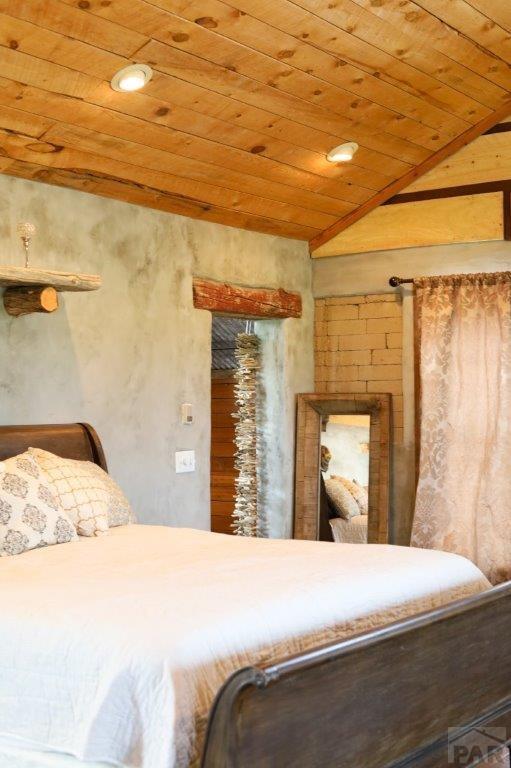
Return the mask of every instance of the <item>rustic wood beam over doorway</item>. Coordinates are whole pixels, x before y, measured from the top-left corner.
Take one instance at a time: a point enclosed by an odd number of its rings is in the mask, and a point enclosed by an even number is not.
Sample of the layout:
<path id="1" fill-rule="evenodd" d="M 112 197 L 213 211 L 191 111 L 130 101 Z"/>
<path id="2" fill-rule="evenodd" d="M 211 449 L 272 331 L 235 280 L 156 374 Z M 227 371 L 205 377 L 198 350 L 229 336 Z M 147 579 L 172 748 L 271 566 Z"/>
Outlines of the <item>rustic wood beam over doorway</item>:
<path id="1" fill-rule="evenodd" d="M 282 289 L 252 288 L 212 281 L 200 278 L 193 278 L 193 298 L 195 307 L 222 314 L 236 315 L 246 318 L 299 318 L 302 314 L 302 299 L 299 293 L 286 291 Z"/>

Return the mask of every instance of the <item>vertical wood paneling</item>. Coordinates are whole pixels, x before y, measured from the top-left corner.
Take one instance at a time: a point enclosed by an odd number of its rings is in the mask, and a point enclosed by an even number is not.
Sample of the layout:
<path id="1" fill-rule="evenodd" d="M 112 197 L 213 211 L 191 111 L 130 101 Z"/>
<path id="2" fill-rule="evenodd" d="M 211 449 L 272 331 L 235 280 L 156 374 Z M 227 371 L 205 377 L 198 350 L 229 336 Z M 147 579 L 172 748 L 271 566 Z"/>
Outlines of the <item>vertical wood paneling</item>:
<path id="1" fill-rule="evenodd" d="M 211 403 L 212 429 L 211 434 L 211 531 L 219 533 L 232 534 L 231 524 L 234 507 L 235 486 L 234 481 L 236 474 L 234 467 L 234 428 L 235 424 L 232 414 L 235 410 L 234 389 L 234 377 L 231 372 L 227 372 L 219 378 L 212 378 Z"/>

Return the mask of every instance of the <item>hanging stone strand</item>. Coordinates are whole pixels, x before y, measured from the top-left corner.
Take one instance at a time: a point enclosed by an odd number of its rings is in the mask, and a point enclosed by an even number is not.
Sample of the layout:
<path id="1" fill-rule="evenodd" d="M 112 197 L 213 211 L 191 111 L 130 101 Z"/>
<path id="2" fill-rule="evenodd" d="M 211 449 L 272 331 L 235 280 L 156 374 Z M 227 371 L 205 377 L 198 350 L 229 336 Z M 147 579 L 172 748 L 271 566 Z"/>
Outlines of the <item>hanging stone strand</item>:
<path id="1" fill-rule="evenodd" d="M 237 335 L 235 354 L 237 362 L 234 391 L 237 410 L 233 415 L 236 421 L 235 432 L 235 465 L 238 475 L 235 481 L 236 496 L 232 527 L 237 535 L 248 536 L 256 536 L 258 527 L 257 492 L 258 487 L 257 466 L 257 424 L 256 419 L 258 379 L 260 367 L 260 341 L 257 335 L 242 333 Z"/>

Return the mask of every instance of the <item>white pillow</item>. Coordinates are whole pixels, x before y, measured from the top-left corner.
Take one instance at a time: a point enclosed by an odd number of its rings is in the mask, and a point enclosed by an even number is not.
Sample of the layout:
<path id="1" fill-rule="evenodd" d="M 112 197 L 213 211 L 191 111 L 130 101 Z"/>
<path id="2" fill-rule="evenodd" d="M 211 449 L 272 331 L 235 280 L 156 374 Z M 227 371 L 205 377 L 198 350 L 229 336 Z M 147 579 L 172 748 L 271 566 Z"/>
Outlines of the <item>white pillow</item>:
<path id="1" fill-rule="evenodd" d="M 0 556 L 15 555 L 39 547 L 72 541 L 77 539 L 75 528 L 63 509 L 57 497 L 34 458 L 28 451 L 15 457 L 0 462 Z"/>
<path id="2" fill-rule="evenodd" d="M 338 477 L 331 477 L 325 480 L 325 487 L 328 496 L 339 516 L 347 520 L 353 517 L 360 515 L 360 510 L 357 503 L 351 494 Z"/>
<path id="3" fill-rule="evenodd" d="M 65 459 L 43 450 L 31 448 L 31 452 L 51 483 L 69 517 L 74 523 L 79 534 L 85 536 L 96 536 L 108 533 L 108 527 L 127 524 L 134 521 L 134 516 L 129 503 L 119 487 L 102 468 L 91 462 Z"/>

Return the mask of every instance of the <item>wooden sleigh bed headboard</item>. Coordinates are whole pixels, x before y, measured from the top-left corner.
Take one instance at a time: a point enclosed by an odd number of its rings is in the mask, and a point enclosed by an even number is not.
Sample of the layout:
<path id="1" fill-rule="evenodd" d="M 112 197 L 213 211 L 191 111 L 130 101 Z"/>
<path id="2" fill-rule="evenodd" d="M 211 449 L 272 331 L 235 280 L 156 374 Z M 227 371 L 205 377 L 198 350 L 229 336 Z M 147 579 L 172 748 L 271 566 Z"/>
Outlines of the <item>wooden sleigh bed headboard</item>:
<path id="1" fill-rule="evenodd" d="M 90 425 L 83 423 L 74 423 L 72 424 L 60 424 L 0 426 L 0 461 L 22 453 L 30 447 L 40 448 L 65 458 L 89 461 L 98 465 L 107 472 L 107 465 L 101 442 L 96 432 Z"/>

